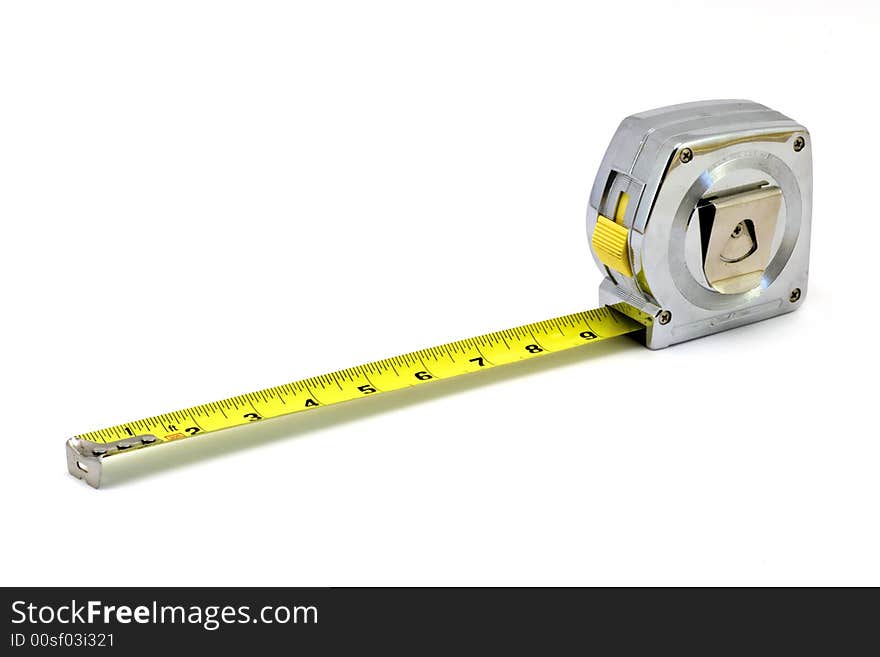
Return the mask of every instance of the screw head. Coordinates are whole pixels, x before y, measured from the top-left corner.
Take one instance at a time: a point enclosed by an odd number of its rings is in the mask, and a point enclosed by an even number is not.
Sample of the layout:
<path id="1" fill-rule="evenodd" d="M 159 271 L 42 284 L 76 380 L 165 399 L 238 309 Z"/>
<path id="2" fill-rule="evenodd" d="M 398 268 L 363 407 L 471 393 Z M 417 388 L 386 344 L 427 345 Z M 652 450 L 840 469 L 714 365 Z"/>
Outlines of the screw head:
<path id="1" fill-rule="evenodd" d="M 690 162 L 693 158 L 693 151 L 689 148 L 685 148 L 681 150 L 679 157 L 680 161 L 685 164 Z"/>
<path id="2" fill-rule="evenodd" d="M 791 303 L 795 303 L 800 300 L 802 292 L 800 288 L 794 288 L 790 294 L 789 300 Z"/>
<path id="3" fill-rule="evenodd" d="M 799 152 L 803 150 L 806 144 L 805 139 L 801 136 L 797 136 L 793 143 L 793 148 L 795 152 Z"/>
<path id="4" fill-rule="evenodd" d="M 737 238 L 742 234 L 743 230 L 743 222 L 739 222 L 734 228 L 731 234 L 732 239 L 733 238 Z"/>
<path id="5" fill-rule="evenodd" d="M 672 317 L 672 313 L 668 310 L 664 310 L 658 314 L 658 320 L 661 325 L 665 325 L 669 323 Z"/>

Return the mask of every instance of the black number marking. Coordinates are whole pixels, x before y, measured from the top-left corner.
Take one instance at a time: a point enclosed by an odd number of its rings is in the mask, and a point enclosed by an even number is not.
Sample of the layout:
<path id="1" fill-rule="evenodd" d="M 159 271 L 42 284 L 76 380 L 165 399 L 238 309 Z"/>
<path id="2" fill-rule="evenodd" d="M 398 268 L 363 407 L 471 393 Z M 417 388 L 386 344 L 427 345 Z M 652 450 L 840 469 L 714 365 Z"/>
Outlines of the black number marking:
<path id="1" fill-rule="evenodd" d="M 419 380 L 424 381 L 429 380 L 434 378 L 432 375 L 425 371 L 420 371 L 415 373 L 415 377 Z"/>
<path id="2" fill-rule="evenodd" d="M 597 339 L 598 337 L 594 332 L 590 331 L 584 331 L 580 333 L 579 332 L 579 336 L 584 339 L 589 340 Z"/>
<path id="3" fill-rule="evenodd" d="M 358 390 L 363 393 L 365 394 L 369 394 L 376 393 L 377 389 L 370 385 L 361 385 L 363 386 L 358 386 Z"/>
<path id="4" fill-rule="evenodd" d="M 469 362 L 473 362 L 478 363 L 479 367 L 484 367 L 485 365 L 483 357 L 480 356 L 475 358 L 469 359 Z"/>
<path id="5" fill-rule="evenodd" d="M 307 399 L 305 403 L 305 407 L 317 407 L 319 404 L 314 400 L 310 398 L 308 399 Z"/>
<path id="6" fill-rule="evenodd" d="M 195 435 L 195 434 L 200 432 L 201 430 L 200 428 L 196 427 L 189 427 L 184 430 L 191 435 Z"/>
<path id="7" fill-rule="evenodd" d="M 252 422 L 257 421 L 263 419 L 258 413 L 247 413 L 242 416 Z"/>
<path id="8" fill-rule="evenodd" d="M 170 425 L 167 425 L 167 430 L 170 431 L 177 431 L 177 429 L 176 425 L 172 424 L 168 424 Z"/>
<path id="9" fill-rule="evenodd" d="M 530 353 L 539 353 L 545 351 L 539 346 L 534 344 L 530 344 L 525 347 L 526 350 Z"/>
<path id="10" fill-rule="evenodd" d="M 127 435 L 130 436 L 134 436 L 134 434 L 129 427 L 124 427 L 124 429 Z"/>

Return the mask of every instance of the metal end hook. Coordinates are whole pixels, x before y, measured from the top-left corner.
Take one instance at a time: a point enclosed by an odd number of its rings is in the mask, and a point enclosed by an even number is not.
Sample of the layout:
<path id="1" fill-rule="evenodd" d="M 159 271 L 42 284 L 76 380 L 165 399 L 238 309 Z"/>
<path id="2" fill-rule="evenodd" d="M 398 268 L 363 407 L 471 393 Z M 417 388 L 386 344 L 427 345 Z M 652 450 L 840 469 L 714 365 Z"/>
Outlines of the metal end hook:
<path id="1" fill-rule="evenodd" d="M 102 459 L 106 456 L 118 453 L 127 450 L 133 450 L 158 442 L 158 437 L 149 434 L 130 437 L 107 443 L 98 443 L 74 437 L 69 439 L 66 443 L 66 448 L 68 467 L 70 474 L 85 481 L 94 488 L 99 488 L 102 476 Z"/>
<path id="2" fill-rule="evenodd" d="M 84 451 L 80 440 L 76 438 L 71 438 L 66 443 L 66 450 L 68 469 L 71 475 L 84 480 L 92 487 L 97 489 L 100 486 L 102 474 L 102 466 L 101 455 L 95 455 Z"/>

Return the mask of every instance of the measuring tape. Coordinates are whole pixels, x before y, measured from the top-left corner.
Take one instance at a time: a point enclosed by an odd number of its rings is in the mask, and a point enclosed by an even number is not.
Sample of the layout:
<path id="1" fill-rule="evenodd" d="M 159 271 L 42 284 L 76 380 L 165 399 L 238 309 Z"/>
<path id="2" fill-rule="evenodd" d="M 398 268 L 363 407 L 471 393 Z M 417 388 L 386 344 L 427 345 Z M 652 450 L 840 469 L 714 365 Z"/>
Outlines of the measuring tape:
<path id="1" fill-rule="evenodd" d="M 96 487 L 100 484 L 100 458 L 130 450 L 214 432 L 250 423 L 309 410 L 462 375 L 595 343 L 642 329 L 643 325 L 621 312 L 605 307 L 491 333 L 233 397 L 82 434 L 68 441 L 68 458 L 71 472 Z"/>
<path id="2" fill-rule="evenodd" d="M 604 307 L 492 333 L 221 400 L 77 435 L 66 442 L 68 472 L 97 488 L 100 484 L 104 457 L 449 378 L 584 346 L 637 331 L 650 349 L 662 347 L 793 310 L 805 294 L 809 239 L 811 173 L 806 130 L 783 115 L 749 101 L 709 101 L 675 106 L 631 116 L 622 123 L 606 153 L 591 194 L 587 223 L 593 255 L 605 277 L 599 289 Z"/>

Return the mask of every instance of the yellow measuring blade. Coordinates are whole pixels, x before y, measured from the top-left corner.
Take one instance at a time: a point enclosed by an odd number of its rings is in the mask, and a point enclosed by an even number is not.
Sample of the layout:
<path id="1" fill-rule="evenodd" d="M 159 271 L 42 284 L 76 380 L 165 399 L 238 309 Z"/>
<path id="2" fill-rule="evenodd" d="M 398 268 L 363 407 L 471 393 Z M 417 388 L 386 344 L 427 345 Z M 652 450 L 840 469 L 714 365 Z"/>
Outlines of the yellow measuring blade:
<path id="1" fill-rule="evenodd" d="M 100 459 L 111 455 L 317 408 L 457 376 L 594 343 L 641 329 L 643 325 L 607 306 L 467 339 L 258 391 L 77 435 L 67 442 L 68 465 L 71 473 L 96 487 L 100 484 Z"/>

